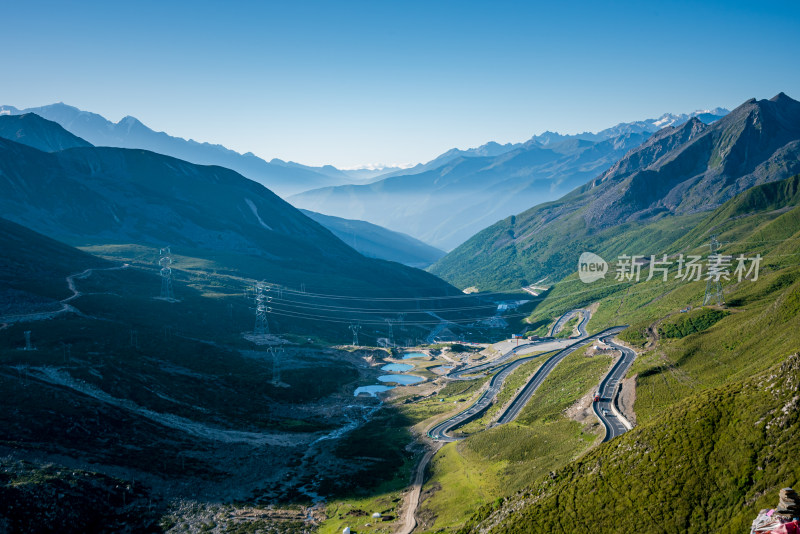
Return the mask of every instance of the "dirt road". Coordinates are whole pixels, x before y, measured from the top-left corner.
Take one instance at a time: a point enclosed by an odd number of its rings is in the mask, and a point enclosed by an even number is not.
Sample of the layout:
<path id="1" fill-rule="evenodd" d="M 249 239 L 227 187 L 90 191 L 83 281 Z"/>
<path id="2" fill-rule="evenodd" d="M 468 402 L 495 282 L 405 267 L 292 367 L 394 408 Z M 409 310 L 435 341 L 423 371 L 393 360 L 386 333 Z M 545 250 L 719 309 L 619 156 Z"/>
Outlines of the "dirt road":
<path id="1" fill-rule="evenodd" d="M 406 496 L 406 502 L 404 508 L 403 516 L 398 529 L 395 534 L 411 534 L 416 526 L 416 519 L 415 515 L 418 507 L 423 483 L 425 470 L 432 457 L 439 449 L 443 443 L 433 443 L 423 456 L 417 467 L 411 489 Z"/>
<path id="2" fill-rule="evenodd" d="M 127 269 L 130 265 L 126 264 L 121 266 L 106 268 L 87 269 L 81 272 L 67 276 L 65 280 L 72 295 L 60 301 L 61 308 L 55 311 L 31 313 L 31 314 L 12 315 L 0 317 L 4 321 L 3 325 L 0 329 L 4 328 L 11 324 L 19 322 L 27 322 L 47 320 L 51 319 L 63 313 L 81 313 L 68 303 L 84 294 L 76 289 L 75 279 L 86 279 L 95 271 L 107 271 Z"/>

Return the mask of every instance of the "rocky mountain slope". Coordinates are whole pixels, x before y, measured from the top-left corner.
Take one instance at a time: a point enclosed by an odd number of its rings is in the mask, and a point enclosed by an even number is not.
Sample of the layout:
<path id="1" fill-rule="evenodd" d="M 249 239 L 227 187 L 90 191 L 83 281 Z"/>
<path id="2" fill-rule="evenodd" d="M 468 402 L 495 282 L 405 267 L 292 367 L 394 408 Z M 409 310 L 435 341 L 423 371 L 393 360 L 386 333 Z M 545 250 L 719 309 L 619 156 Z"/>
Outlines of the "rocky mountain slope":
<path id="1" fill-rule="evenodd" d="M 574 269 L 580 252 L 593 250 L 594 235 L 618 227 L 675 215 L 686 215 L 711 210 L 737 194 L 755 185 L 783 179 L 800 171 L 800 103 L 782 93 L 769 100 L 749 100 L 711 126 L 694 119 L 679 126 L 661 130 L 593 180 L 556 201 L 542 204 L 503 220 L 482 231 L 430 268 L 432 272 L 459 286 L 482 284 L 481 289 L 520 287 L 547 277 L 555 281 Z M 632 250 L 627 253 L 642 254 L 647 252 Z"/>

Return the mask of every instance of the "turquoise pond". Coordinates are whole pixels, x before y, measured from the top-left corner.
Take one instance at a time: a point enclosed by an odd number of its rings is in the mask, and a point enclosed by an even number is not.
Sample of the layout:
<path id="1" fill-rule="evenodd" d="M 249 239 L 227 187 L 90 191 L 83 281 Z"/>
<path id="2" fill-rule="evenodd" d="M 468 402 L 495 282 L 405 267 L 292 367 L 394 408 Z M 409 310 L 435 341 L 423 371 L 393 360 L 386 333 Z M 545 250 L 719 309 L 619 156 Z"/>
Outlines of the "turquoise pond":
<path id="1" fill-rule="evenodd" d="M 381 370 L 389 372 L 404 372 L 414 368 L 414 365 L 410 364 L 395 363 L 391 363 L 381 367 Z"/>
<path id="2" fill-rule="evenodd" d="M 393 383 L 401 386 L 415 384 L 426 380 L 422 377 L 412 375 L 394 374 L 386 374 L 378 377 L 378 381 L 384 383 Z M 362 386 L 357 388 L 354 392 L 355 397 L 364 392 L 373 397 L 378 393 L 390 390 L 396 387 L 382 384 L 374 384 L 376 385 Z M 396 363 L 390 363 L 381 367 L 381 370 L 393 373 L 402 373 L 410 370 L 416 367 L 412 364 Z M 418 353 L 413 353 L 415 357 L 427 357 L 427 355 Z"/>
<path id="3" fill-rule="evenodd" d="M 424 353 L 412 352 L 414 353 L 406 353 L 403 357 L 402 359 L 425 358 L 429 357 L 428 356 L 428 355 Z"/>
<path id="4" fill-rule="evenodd" d="M 385 382 L 395 383 L 403 385 L 406 385 L 418 383 L 424 381 L 424 378 L 418 376 L 410 375 L 384 375 L 378 377 L 378 381 L 386 383 Z"/>

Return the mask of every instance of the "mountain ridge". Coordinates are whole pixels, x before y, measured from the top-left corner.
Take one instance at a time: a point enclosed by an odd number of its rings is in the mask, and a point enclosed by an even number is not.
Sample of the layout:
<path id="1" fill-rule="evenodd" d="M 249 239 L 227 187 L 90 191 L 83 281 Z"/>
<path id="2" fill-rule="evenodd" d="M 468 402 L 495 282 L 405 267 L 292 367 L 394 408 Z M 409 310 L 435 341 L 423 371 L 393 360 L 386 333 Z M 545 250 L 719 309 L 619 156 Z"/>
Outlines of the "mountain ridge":
<path id="1" fill-rule="evenodd" d="M 0 137 L 0 207 L 6 219 L 73 246 L 137 244 L 154 247 L 172 246 L 189 254 L 200 251 L 206 256 L 235 255 L 237 268 L 247 275 L 297 287 L 304 277 L 309 288 L 317 287 L 318 292 L 331 292 L 331 288 L 349 280 L 343 287 L 355 292 L 422 294 L 460 294 L 456 290 L 432 275 L 391 262 L 365 258 L 320 225 L 301 213 L 263 186 L 223 167 L 197 165 L 144 150 L 103 147 L 77 147 L 50 154 Z"/>
<path id="2" fill-rule="evenodd" d="M 19 115 L 0 115 L 0 137 L 12 140 L 25 145 L 47 152 L 54 152 L 70 148 L 94 146 L 91 143 L 73 134 L 55 122 L 43 118 L 33 113 L 26 113 Z"/>
<path id="3" fill-rule="evenodd" d="M 363 219 L 393 230 L 405 232 L 420 240 L 444 249 L 453 248 L 476 232 L 502 217 L 517 212 L 535 202 L 556 198 L 613 164 L 631 148 L 640 144 L 645 139 L 640 133 L 626 135 L 598 142 L 572 139 L 545 147 L 535 143 L 496 155 L 471 157 L 460 155 L 436 168 L 420 173 L 383 178 L 370 184 L 335 186 L 306 192 L 290 197 L 290 201 L 302 208 L 338 216 Z"/>
<path id="4" fill-rule="evenodd" d="M 445 255 L 445 252 L 435 248 L 406 234 L 392 231 L 365 221 L 340 218 L 300 209 L 300 211 L 309 217 L 328 229 L 341 240 L 366 257 L 376 258 L 401 263 L 408 266 L 423 269 L 429 266 Z"/>
<path id="5" fill-rule="evenodd" d="M 61 103 L 20 110 L 12 106 L 0 106 L 0 114 L 11 114 L 34 113 L 46 119 L 56 122 L 69 131 L 96 146 L 107 146 L 119 148 L 145 149 L 201 165 L 217 165 L 229 168 L 285 196 L 308 189 L 341 182 L 324 173 L 319 173 L 309 167 L 272 164 L 250 153 L 242 154 L 220 145 L 175 137 L 163 132 L 155 132 L 136 118 L 129 115 L 114 123 L 95 113 L 86 111 Z"/>
<path id="6" fill-rule="evenodd" d="M 430 271 L 463 288 L 493 279 L 495 288 L 519 287 L 545 276 L 565 275 L 577 260 L 577 250 L 591 250 L 591 236 L 619 225 L 633 222 L 654 220 L 660 217 L 698 213 L 712 209 L 752 186 L 779 180 L 800 172 L 800 103 L 783 94 L 771 100 L 749 100 L 709 126 L 696 119 L 677 127 L 668 127 L 651 137 L 649 141 L 634 149 L 603 173 L 555 201 L 537 205 L 486 228 L 431 267 Z"/>

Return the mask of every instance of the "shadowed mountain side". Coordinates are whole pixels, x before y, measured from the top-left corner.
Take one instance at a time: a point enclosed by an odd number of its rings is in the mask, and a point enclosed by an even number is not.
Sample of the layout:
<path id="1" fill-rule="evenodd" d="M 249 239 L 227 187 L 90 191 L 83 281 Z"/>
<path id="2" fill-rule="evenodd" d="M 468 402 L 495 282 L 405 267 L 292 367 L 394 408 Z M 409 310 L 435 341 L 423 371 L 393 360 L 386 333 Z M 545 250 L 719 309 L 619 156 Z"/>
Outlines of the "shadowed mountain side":
<path id="1" fill-rule="evenodd" d="M 76 147 L 91 147 L 91 144 L 69 132 L 56 123 L 45 119 L 33 113 L 27 113 L 20 115 L 0 115 L 0 137 L 8 139 L 47 152 L 53 152 Z"/>
<path id="2" fill-rule="evenodd" d="M 243 175 L 264 185 L 279 194 L 285 196 L 318 187 L 346 183 L 351 181 L 346 175 L 331 168 L 316 169 L 279 160 L 268 162 L 251 153 L 241 154 L 220 145 L 199 142 L 171 136 L 164 132 L 154 131 L 135 118 L 127 115 L 116 124 L 97 114 L 60 103 L 50 105 L 19 110 L 10 106 L 3 106 L 2 110 L 12 114 L 33 113 L 59 124 L 67 130 L 97 146 L 102 146 L 148 150 L 202 165 L 218 165 L 232 169 Z"/>
<path id="3" fill-rule="evenodd" d="M 363 257 L 329 232 L 262 186 L 230 170 L 212 166 L 200 166 L 146 151 L 109 148 L 77 148 L 55 153 L 47 153 L 0 138 L 0 208 L 6 218 L 61 241 L 74 245 L 136 244 L 156 247 L 168 245 L 210 258 L 220 255 L 239 258 L 232 263 L 242 275 L 278 283 L 302 281 L 305 276 L 310 288 L 341 287 L 344 292 L 402 295 L 432 295 L 459 294 L 456 290 L 430 274 L 396 264 Z"/>
<path id="4" fill-rule="evenodd" d="M 363 221 L 339 218 L 305 210 L 299 210 L 303 213 L 325 227 L 347 244 L 365 256 L 369 257 L 398 262 L 416 268 L 425 268 L 444 256 L 445 252 L 426 244 L 403 233 L 391 231 L 379 226 Z"/>

